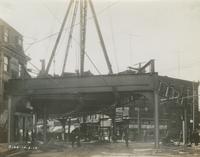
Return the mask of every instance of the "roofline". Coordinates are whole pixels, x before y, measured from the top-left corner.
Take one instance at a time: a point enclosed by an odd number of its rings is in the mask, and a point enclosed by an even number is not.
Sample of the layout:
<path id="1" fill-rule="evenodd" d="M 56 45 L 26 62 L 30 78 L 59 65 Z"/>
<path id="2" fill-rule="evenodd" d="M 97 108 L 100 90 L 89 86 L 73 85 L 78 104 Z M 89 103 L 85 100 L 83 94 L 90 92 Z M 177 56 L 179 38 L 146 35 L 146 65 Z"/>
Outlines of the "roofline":
<path id="1" fill-rule="evenodd" d="M 172 77 L 159 75 L 159 77 L 165 78 L 168 79 L 166 78 L 171 79 L 178 81 L 182 81 L 190 83 L 194 83 L 199 84 L 199 81 L 193 81 L 182 79 Z"/>
<path id="2" fill-rule="evenodd" d="M 0 22 L 1 22 L 7 25 L 8 26 L 12 29 L 22 37 L 23 37 L 22 33 L 21 33 L 18 31 L 12 26 L 6 22 L 6 21 L 1 18 L 0 17 Z"/>

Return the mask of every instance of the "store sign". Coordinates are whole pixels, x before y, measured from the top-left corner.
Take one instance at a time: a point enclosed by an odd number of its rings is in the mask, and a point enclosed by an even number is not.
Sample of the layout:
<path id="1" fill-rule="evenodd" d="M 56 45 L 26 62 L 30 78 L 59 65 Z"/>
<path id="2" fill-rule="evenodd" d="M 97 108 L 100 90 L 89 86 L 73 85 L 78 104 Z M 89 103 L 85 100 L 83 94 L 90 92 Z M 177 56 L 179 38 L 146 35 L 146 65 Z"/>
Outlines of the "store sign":
<path id="1" fill-rule="evenodd" d="M 101 120 L 100 122 L 100 126 L 103 127 L 111 127 L 112 125 L 112 120 L 110 119 L 106 119 L 108 120 Z"/>
<path id="2" fill-rule="evenodd" d="M 120 122 L 124 119 L 129 119 L 129 107 L 118 107 L 120 108 L 116 108 L 116 122 Z"/>

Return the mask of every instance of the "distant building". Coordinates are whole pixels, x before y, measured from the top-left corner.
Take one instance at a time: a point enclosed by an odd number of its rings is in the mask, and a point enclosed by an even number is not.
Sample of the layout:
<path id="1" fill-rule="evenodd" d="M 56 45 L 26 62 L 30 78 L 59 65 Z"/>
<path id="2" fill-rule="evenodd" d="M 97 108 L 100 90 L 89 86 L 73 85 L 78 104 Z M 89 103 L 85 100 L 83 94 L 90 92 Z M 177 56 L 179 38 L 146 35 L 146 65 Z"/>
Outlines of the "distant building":
<path id="1" fill-rule="evenodd" d="M 6 128 L 7 114 L 7 108 L 6 104 L 7 100 L 6 96 L 4 92 L 4 86 L 7 81 L 11 78 L 22 78 L 29 77 L 28 73 L 26 71 L 26 67 L 27 61 L 30 59 L 24 54 L 23 45 L 23 36 L 11 26 L 1 19 L 0 20 L 0 127 Z"/>

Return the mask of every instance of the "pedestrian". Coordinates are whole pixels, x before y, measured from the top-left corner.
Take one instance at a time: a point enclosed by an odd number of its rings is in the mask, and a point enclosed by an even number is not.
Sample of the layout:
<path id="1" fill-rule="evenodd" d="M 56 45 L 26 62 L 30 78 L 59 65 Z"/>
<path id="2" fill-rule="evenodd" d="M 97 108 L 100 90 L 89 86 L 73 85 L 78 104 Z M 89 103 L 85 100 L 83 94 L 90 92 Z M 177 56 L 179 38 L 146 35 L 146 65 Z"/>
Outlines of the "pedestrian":
<path id="1" fill-rule="evenodd" d="M 199 140 L 199 135 L 197 130 L 195 128 L 193 136 L 193 140 L 195 144 L 195 146 L 198 146 Z"/>
<path id="2" fill-rule="evenodd" d="M 194 129 L 190 135 L 190 139 L 191 145 L 192 146 L 194 142 L 194 136 L 195 132 Z"/>
<path id="3" fill-rule="evenodd" d="M 81 129 L 77 128 L 73 130 L 71 134 L 71 138 L 72 146 L 73 148 L 75 144 L 79 147 L 81 146 L 80 141 L 80 130 Z"/>
<path id="4" fill-rule="evenodd" d="M 74 131 L 72 131 L 70 135 L 71 140 L 72 144 L 71 142 L 72 145 L 72 149 L 74 147 L 75 137 Z"/>
<path id="5" fill-rule="evenodd" d="M 147 131 L 145 129 L 143 132 L 143 141 L 146 142 L 147 140 Z"/>
<path id="6" fill-rule="evenodd" d="M 128 139 L 129 141 L 128 132 L 128 128 L 125 128 L 124 131 L 124 138 L 126 145 L 127 148 L 129 146 L 129 142 Z"/>

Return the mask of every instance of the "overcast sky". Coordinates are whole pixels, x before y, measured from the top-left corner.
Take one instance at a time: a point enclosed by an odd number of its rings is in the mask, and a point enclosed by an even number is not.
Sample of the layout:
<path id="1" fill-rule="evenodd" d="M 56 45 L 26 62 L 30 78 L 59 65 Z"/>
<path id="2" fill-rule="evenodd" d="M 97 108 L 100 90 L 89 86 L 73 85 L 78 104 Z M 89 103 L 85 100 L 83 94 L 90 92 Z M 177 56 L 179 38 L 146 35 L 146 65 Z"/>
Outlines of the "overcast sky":
<path id="1" fill-rule="evenodd" d="M 154 58 L 156 62 L 156 71 L 163 75 L 196 81 L 200 80 L 200 4 L 200 0 L 111 0 L 93 0 L 107 49 L 114 71 L 115 72 L 126 70 L 127 66 L 132 66 L 139 62 L 147 61 Z M 69 0 L 0 0 L 0 17 L 24 35 L 24 45 L 25 53 L 32 58 L 31 62 L 35 65 L 40 68 L 40 59 L 44 59 L 48 60 L 57 35 L 47 38 L 50 35 L 58 32 L 69 2 Z M 98 68 L 101 73 L 106 74 L 108 72 L 93 21 L 88 19 L 86 52 Z M 73 71 L 78 68 L 79 61 L 78 57 L 79 49 L 79 43 L 78 28 L 79 19 L 77 19 L 71 47 L 66 69 L 66 71 Z M 60 73 L 67 41 L 67 33 L 70 22 L 71 14 L 66 24 L 65 31 L 57 52 L 55 62 L 51 68 L 51 72 Z M 94 67 L 86 56 L 85 65 L 85 70 L 89 69 L 96 74 Z M 91 17 L 90 9 L 87 17 Z M 36 43 L 31 45 L 29 43 Z M 40 40 L 46 38 L 46 40 Z"/>

